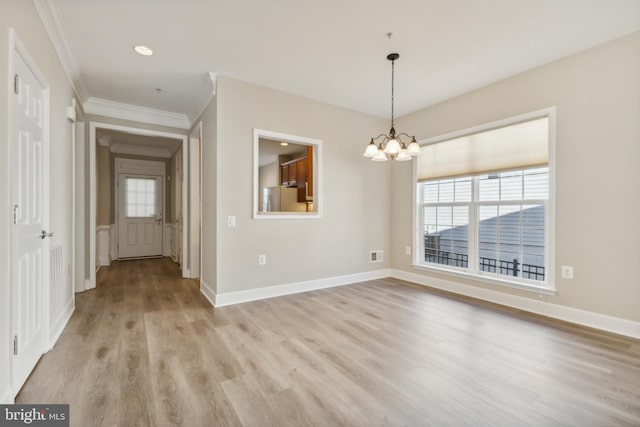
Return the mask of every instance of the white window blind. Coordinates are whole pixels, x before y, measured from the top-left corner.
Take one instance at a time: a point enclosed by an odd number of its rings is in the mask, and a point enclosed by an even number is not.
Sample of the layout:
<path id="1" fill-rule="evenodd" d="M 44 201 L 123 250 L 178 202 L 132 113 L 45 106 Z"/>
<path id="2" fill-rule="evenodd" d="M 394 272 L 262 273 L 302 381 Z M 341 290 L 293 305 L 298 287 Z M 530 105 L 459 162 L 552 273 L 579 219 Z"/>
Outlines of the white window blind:
<path id="1" fill-rule="evenodd" d="M 422 155 L 418 157 L 418 182 L 449 177 L 465 176 L 537 166 L 544 166 L 548 164 L 549 138 L 549 117 L 541 117 L 535 119 L 511 125 L 444 140 L 422 146 Z"/>

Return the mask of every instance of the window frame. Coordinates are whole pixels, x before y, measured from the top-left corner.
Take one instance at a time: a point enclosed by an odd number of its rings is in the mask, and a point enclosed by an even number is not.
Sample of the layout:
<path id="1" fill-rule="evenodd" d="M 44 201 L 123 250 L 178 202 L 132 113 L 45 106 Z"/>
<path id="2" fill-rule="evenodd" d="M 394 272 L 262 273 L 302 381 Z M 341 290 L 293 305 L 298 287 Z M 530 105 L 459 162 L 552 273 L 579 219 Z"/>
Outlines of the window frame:
<path id="1" fill-rule="evenodd" d="M 131 175 L 127 175 L 125 178 L 125 217 L 128 219 L 143 219 L 154 218 L 162 212 L 156 212 L 156 208 L 158 204 L 162 203 L 162 201 L 156 185 L 157 181 L 157 176 L 145 176 L 141 175 L 135 176 Z M 154 213 L 150 215 L 144 216 L 133 216 L 129 215 L 129 210 L 130 206 L 129 201 L 129 197 L 130 193 L 129 188 L 129 180 L 141 180 L 146 181 L 153 182 L 153 209 Z M 145 201 L 145 205 L 149 206 L 148 205 Z M 141 204 L 135 204 L 138 206 Z"/>
<path id="2" fill-rule="evenodd" d="M 324 205 L 323 184 L 323 141 L 319 139 L 289 134 L 256 128 L 253 128 L 253 151 L 252 218 L 257 220 L 290 219 L 321 219 L 323 216 Z M 259 162 L 260 142 L 261 138 L 313 147 L 313 203 L 315 206 L 315 210 L 310 212 L 260 212 L 260 205 L 259 173 L 260 167 Z"/>
<path id="3" fill-rule="evenodd" d="M 543 109 L 461 130 L 423 140 L 418 143 L 422 146 L 439 143 L 448 140 L 501 127 L 509 126 L 547 116 L 549 120 L 548 151 L 548 199 L 545 204 L 545 257 L 547 261 L 545 282 L 517 277 L 516 280 L 507 276 L 481 271 L 476 264 L 479 260 L 478 235 L 478 210 L 480 205 L 488 203 L 479 201 L 478 192 L 478 179 L 474 176 L 472 186 L 472 201 L 462 205 L 472 205 L 469 209 L 469 235 L 468 266 L 474 265 L 477 272 L 472 272 L 468 269 L 444 265 L 428 264 L 423 260 L 424 256 L 423 203 L 422 199 L 421 184 L 418 180 L 418 173 L 417 162 L 413 162 L 413 246 L 412 268 L 420 270 L 435 272 L 454 277 L 467 279 L 539 293 L 552 295 L 556 293 L 555 228 L 556 175 L 555 160 L 556 128 L 556 107 L 549 107 Z M 514 203 L 521 204 L 525 201 L 514 201 Z M 528 168 L 517 168 L 521 170 Z"/>

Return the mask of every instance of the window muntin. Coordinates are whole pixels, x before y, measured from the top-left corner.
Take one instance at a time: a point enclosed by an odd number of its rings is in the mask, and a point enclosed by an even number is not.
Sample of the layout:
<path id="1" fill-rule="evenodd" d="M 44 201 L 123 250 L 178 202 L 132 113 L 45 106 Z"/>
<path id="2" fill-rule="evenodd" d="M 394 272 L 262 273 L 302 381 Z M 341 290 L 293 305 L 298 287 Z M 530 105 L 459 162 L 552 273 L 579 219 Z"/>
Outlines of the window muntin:
<path id="1" fill-rule="evenodd" d="M 457 267 L 466 268 L 468 263 L 469 233 L 468 234 L 469 214 L 467 204 L 471 201 L 472 187 L 472 181 L 470 177 L 465 177 L 425 182 L 422 186 L 425 203 L 423 211 L 423 221 L 425 256 L 425 261 Z"/>
<path id="2" fill-rule="evenodd" d="M 143 217 L 154 217 L 158 213 L 156 210 L 156 182 L 155 178 L 138 178 L 126 177 L 126 216 L 130 218 Z"/>
<path id="3" fill-rule="evenodd" d="M 502 279 L 544 287 L 549 282 L 548 249 L 548 224 L 549 168 L 538 168 L 491 173 L 474 176 L 426 181 L 419 184 L 421 198 L 423 248 L 425 252 L 419 264 L 437 266 L 479 275 L 494 276 Z"/>

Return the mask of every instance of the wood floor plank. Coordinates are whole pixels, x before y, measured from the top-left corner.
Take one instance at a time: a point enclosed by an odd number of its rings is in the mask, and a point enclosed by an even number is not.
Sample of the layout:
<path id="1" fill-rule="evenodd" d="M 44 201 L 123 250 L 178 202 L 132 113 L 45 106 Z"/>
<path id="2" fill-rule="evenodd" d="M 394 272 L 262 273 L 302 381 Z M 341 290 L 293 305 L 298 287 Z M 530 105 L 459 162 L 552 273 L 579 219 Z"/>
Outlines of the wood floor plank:
<path id="1" fill-rule="evenodd" d="M 44 355 L 16 399 L 16 403 L 70 403 L 72 426 L 441 426 L 640 426 L 640 341 L 566 323 L 392 279 L 384 279 L 214 309 L 201 294 L 196 281 L 181 278 L 178 266 L 169 259 L 116 261 L 109 267 L 99 269 L 96 289 L 76 295 L 77 308 L 53 350 Z"/>

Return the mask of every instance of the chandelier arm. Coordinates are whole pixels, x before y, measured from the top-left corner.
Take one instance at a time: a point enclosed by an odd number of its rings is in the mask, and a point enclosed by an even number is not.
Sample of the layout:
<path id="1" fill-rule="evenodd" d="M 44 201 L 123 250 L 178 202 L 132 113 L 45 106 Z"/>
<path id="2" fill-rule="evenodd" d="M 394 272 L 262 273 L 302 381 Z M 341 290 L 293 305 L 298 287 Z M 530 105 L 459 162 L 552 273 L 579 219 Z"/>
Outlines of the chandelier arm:
<path id="1" fill-rule="evenodd" d="M 405 136 L 410 139 L 415 138 L 415 136 L 410 135 L 404 132 L 402 132 L 396 136 L 397 139 L 401 141 L 401 137 L 404 136 Z"/>
<path id="2" fill-rule="evenodd" d="M 385 134 L 381 134 L 376 137 L 374 138 L 371 138 L 375 141 L 382 137 L 385 137 L 388 141 L 388 136 Z M 385 140 L 384 142 L 386 142 Z"/>

